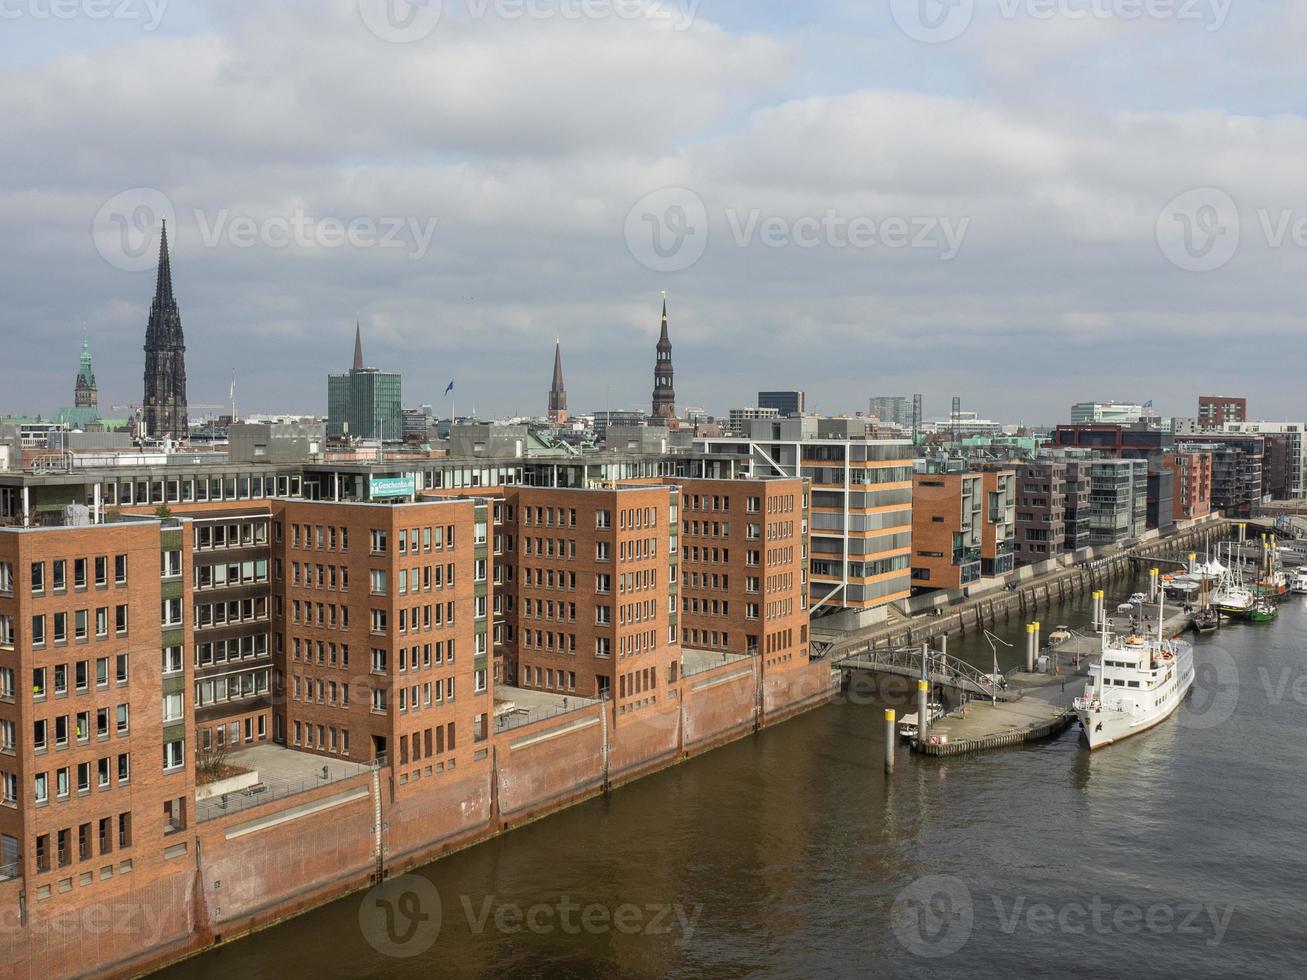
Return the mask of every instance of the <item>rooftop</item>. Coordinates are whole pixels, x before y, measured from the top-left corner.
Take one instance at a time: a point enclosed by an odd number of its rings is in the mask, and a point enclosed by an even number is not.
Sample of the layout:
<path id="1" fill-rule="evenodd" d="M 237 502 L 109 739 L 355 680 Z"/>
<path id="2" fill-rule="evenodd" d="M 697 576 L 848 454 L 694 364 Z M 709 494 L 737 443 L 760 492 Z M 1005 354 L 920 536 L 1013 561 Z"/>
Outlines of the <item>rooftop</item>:
<path id="1" fill-rule="evenodd" d="M 224 760 L 227 764 L 255 771 L 259 781 L 253 786 L 196 802 L 197 821 L 204 821 L 300 793 L 306 792 L 368 772 L 372 768 L 368 763 L 351 761 L 303 752 L 270 742 L 265 742 L 232 753 Z"/>

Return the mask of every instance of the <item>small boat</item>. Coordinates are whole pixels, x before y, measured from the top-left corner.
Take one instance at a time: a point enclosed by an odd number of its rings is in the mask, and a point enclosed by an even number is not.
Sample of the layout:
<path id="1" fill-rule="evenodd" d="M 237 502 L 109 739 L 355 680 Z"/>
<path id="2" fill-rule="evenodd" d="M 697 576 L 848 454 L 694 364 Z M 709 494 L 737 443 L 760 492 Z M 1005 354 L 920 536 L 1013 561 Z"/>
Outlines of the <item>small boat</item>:
<path id="1" fill-rule="evenodd" d="M 1211 605 L 1220 613 L 1230 616 L 1245 616 L 1254 605 L 1255 599 L 1252 591 L 1240 585 L 1231 584 L 1218 589 L 1212 596 Z"/>
<path id="2" fill-rule="evenodd" d="M 1275 619 L 1278 611 L 1274 604 L 1264 599 L 1258 599 L 1247 613 L 1245 618 L 1250 622 L 1259 623 L 1270 622 Z"/>
<path id="3" fill-rule="evenodd" d="M 1048 635 L 1048 644 L 1051 646 L 1061 644 L 1072 638 L 1072 634 L 1068 626 L 1060 625 Z"/>
<path id="4" fill-rule="evenodd" d="M 1134 613 L 1136 606 L 1130 602 L 1126 602 L 1118 605 L 1117 610 L 1118 613 Z"/>
<path id="5" fill-rule="evenodd" d="M 1144 593 L 1136 592 L 1130 596 L 1129 604 L 1134 605 L 1141 605 L 1147 601 L 1147 597 Z"/>
<path id="6" fill-rule="evenodd" d="M 1201 634 L 1213 632 L 1219 628 L 1220 622 L 1220 615 L 1213 607 L 1208 606 L 1200 609 L 1195 612 L 1192 619 L 1192 625 L 1195 631 Z"/>
<path id="7" fill-rule="evenodd" d="M 1307 570 L 1299 569 L 1292 580 L 1291 585 L 1291 591 L 1296 594 L 1307 594 Z"/>

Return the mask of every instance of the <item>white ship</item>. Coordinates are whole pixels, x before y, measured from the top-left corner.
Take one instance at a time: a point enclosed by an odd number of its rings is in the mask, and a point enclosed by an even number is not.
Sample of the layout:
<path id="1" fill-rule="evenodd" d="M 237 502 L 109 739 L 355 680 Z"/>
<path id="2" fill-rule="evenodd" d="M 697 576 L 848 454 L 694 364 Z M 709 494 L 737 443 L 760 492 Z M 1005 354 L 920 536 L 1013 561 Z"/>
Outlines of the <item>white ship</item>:
<path id="1" fill-rule="evenodd" d="M 1191 688 L 1195 675 L 1191 645 L 1179 639 L 1166 640 L 1161 637 L 1162 612 L 1159 608 L 1157 636 L 1133 635 L 1122 637 L 1109 633 L 1103 635 L 1101 660 L 1090 667 L 1090 678 L 1084 696 L 1076 699 L 1074 705 L 1089 747 L 1094 750 L 1147 730 L 1168 718 L 1178 707 Z"/>
<path id="2" fill-rule="evenodd" d="M 1291 582 L 1291 590 L 1296 594 L 1307 594 L 1307 568 L 1299 568 Z"/>

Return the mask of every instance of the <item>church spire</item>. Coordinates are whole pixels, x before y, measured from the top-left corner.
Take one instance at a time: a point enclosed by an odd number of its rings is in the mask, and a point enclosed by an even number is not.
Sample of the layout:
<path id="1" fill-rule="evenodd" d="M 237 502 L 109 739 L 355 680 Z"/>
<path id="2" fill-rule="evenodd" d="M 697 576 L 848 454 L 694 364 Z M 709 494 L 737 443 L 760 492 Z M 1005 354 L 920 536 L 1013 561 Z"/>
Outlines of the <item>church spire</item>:
<path id="1" fill-rule="evenodd" d="M 173 293 L 166 227 L 166 217 L 162 222 L 159 257 L 157 270 L 155 299 L 155 303 L 173 303 Z"/>
<path id="2" fill-rule="evenodd" d="M 187 439 L 189 434 L 185 363 L 185 342 L 180 315 L 173 291 L 166 227 L 165 222 L 161 229 L 159 260 L 156 278 L 156 290 L 150 309 L 144 348 L 145 356 L 143 417 L 146 433 L 155 438 Z"/>
<path id="3" fill-rule="evenodd" d="M 664 289 L 660 338 L 656 346 L 656 360 L 654 384 L 652 399 L 652 417 L 673 423 L 676 417 L 674 385 L 674 375 L 671 356 L 672 346 L 669 336 L 666 300 L 666 293 Z"/>
<path id="4" fill-rule="evenodd" d="M 566 393 L 564 384 L 561 360 L 561 339 L 556 336 L 556 344 L 552 382 L 548 397 L 548 416 L 551 422 L 556 425 L 562 425 L 568 419 Z"/>
<path id="5" fill-rule="evenodd" d="M 356 332 L 354 348 L 354 353 L 353 370 L 360 371 L 364 369 L 364 364 L 361 345 L 361 329 L 358 321 L 356 319 Z"/>

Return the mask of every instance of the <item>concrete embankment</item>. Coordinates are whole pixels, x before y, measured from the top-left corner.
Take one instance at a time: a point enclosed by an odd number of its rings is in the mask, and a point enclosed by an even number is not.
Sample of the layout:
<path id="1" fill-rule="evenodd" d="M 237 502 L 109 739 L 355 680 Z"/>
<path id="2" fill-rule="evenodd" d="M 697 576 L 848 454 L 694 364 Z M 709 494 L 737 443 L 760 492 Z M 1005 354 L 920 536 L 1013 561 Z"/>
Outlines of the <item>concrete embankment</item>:
<path id="1" fill-rule="evenodd" d="M 1180 561 L 1190 552 L 1227 535 L 1234 525 L 1222 518 L 1192 523 L 1165 537 L 1153 535 L 1128 548 L 1085 549 L 1063 558 L 1019 569 L 1005 578 L 969 590 L 967 594 L 953 592 L 928 594 L 910 599 L 905 610 L 911 618 L 898 617 L 875 627 L 826 639 L 831 643 L 829 653 L 833 659 L 864 649 L 913 647 L 941 636 L 982 630 L 1013 617 L 1032 617 L 1043 606 L 1102 588 L 1133 574 L 1138 567 L 1147 567 L 1150 561 Z"/>

